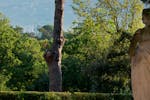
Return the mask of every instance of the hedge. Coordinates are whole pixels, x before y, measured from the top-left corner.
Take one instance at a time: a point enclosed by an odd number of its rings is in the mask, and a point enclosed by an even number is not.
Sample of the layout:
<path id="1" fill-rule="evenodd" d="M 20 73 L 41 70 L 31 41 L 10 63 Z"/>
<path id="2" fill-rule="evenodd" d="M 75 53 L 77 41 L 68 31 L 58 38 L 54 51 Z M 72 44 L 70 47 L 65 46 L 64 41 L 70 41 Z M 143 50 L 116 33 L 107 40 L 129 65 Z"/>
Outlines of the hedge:
<path id="1" fill-rule="evenodd" d="M 119 94 L 103 93 L 87 93 L 77 92 L 73 93 L 65 92 L 39 92 L 29 91 L 25 92 L 15 91 L 1 91 L 0 94 L 0 100 L 133 100 L 132 95 L 130 94 Z"/>

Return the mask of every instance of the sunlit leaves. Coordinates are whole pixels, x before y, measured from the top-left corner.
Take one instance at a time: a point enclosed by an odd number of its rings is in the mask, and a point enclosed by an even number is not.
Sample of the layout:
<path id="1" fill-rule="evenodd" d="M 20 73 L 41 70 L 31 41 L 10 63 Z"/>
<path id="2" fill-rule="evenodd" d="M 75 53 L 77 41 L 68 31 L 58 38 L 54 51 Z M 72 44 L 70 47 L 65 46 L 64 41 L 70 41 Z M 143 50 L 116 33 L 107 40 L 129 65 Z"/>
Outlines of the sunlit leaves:
<path id="1" fill-rule="evenodd" d="M 34 82 L 39 78 L 41 74 L 44 74 L 47 69 L 46 67 L 46 63 L 44 61 L 43 57 L 43 53 L 41 50 L 42 47 L 37 39 L 33 38 L 30 37 L 25 34 L 21 34 L 17 32 L 21 32 L 17 30 L 19 29 L 14 28 L 14 29 L 10 26 L 9 22 L 4 16 L 0 15 L 0 70 L 0 78 L 1 76 L 0 83 L 0 89 L 3 90 L 9 89 L 14 90 L 34 90 L 35 88 L 37 89 L 39 88 L 35 87 L 35 83 Z"/>
<path id="2" fill-rule="evenodd" d="M 81 84 L 90 90 L 89 91 L 112 92 L 130 92 L 129 84 L 130 82 L 129 73 L 130 71 L 129 66 L 129 62 L 127 53 L 131 36 L 134 32 L 138 28 L 142 27 L 141 15 L 142 7 L 143 9 L 142 3 L 138 0 L 96 0 L 92 1 L 88 0 L 73 0 L 73 8 L 78 17 L 77 21 L 74 24 L 74 28 L 72 36 L 66 43 L 65 50 L 65 56 L 66 56 L 64 60 L 65 64 L 64 64 L 65 70 L 70 69 L 70 67 L 65 66 L 66 65 L 70 65 L 76 71 L 72 72 L 78 77 L 79 73 L 85 80 L 86 86 Z M 90 81 L 90 83 L 86 83 L 86 81 Z M 79 72 L 76 75 L 75 72 Z M 68 64 L 65 62 L 70 62 Z M 76 79 L 77 83 L 79 81 Z M 86 87 L 87 85 L 90 87 Z"/>

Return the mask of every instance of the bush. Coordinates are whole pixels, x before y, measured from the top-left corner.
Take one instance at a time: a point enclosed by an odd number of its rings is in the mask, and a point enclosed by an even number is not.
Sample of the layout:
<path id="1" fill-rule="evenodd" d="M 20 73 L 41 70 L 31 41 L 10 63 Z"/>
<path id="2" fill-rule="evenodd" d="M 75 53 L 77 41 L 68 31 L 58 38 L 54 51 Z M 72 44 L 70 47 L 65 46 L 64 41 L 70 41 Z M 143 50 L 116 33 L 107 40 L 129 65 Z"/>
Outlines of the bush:
<path id="1" fill-rule="evenodd" d="M 78 92 L 74 93 L 64 92 L 37 92 L 31 91 L 33 92 L 29 91 L 27 92 L 11 91 L 8 91 L 4 92 L 0 92 L 0 100 L 133 100 L 132 97 L 132 95 L 128 94 L 130 95 L 117 94 L 101 93 L 84 93 Z"/>

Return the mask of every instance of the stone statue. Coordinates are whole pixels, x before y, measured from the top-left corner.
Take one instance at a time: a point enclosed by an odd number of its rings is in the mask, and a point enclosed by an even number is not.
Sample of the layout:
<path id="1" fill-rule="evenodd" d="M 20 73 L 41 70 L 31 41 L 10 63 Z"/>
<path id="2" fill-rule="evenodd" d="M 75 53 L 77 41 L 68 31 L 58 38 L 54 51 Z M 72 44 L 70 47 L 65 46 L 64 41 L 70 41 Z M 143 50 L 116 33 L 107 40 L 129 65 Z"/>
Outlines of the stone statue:
<path id="1" fill-rule="evenodd" d="M 146 9 L 144 9 L 142 14 L 142 18 L 143 22 L 145 25 L 145 27 L 136 31 L 131 41 L 129 52 L 129 53 L 131 60 L 131 77 L 132 89 L 134 100 L 150 100 L 150 8 Z"/>

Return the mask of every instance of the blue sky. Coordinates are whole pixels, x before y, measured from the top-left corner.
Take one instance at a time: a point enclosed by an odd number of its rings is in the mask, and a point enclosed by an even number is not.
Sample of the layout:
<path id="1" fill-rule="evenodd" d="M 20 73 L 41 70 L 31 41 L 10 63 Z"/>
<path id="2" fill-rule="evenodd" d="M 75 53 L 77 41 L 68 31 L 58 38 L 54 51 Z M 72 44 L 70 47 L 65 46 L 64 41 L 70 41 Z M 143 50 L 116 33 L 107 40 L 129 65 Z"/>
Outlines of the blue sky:
<path id="1" fill-rule="evenodd" d="M 52 24 L 53 26 L 54 10 L 54 0 L 0 0 L 0 12 L 1 12 L 9 18 L 12 25 L 18 25 L 24 27 L 25 31 L 34 31 L 35 27 L 41 26 L 47 24 Z M 73 0 L 65 0 L 64 20 L 64 29 L 66 30 L 71 26 L 72 22 L 76 18 L 72 10 L 71 6 L 72 2 L 71 1 Z"/>

